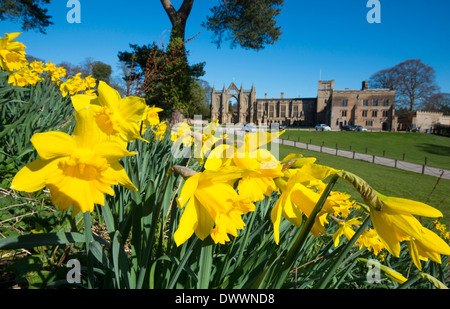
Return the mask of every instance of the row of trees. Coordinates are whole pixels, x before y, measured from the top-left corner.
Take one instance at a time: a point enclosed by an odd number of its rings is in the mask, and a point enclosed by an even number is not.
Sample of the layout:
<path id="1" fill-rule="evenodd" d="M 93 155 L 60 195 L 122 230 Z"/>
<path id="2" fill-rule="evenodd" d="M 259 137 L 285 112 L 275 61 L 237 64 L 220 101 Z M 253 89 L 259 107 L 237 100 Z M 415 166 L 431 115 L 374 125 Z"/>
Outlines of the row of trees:
<path id="1" fill-rule="evenodd" d="M 410 59 L 389 68 L 381 70 L 372 75 L 370 79 L 371 88 L 384 88 L 396 90 L 396 108 L 410 111 L 419 110 L 430 111 L 438 111 L 450 114 L 450 93 L 441 93 L 436 81 L 436 76 L 434 68 L 424 63 L 419 59 Z"/>

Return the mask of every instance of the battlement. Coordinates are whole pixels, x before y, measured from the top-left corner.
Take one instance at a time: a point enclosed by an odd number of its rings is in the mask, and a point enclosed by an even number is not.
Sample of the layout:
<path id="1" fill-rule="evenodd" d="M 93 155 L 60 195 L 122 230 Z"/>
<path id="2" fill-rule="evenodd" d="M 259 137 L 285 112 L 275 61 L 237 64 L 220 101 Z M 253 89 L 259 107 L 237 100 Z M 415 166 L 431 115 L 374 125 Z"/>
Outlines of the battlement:
<path id="1" fill-rule="evenodd" d="M 319 94 L 321 90 L 326 90 L 324 91 L 330 90 L 334 90 L 334 80 L 325 81 L 319 80 L 318 84 L 318 88 Z"/>
<path id="2" fill-rule="evenodd" d="M 416 115 L 422 115 L 439 116 L 443 116 L 443 113 L 441 112 L 425 111 L 416 111 Z"/>

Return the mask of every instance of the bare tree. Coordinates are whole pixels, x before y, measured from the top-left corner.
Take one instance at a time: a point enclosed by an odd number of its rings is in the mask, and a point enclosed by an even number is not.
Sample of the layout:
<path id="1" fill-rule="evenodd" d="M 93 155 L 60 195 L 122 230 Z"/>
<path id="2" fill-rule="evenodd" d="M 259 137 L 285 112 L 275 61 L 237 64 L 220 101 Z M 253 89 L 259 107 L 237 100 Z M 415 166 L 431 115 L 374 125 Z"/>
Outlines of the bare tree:
<path id="1" fill-rule="evenodd" d="M 409 59 L 393 67 L 379 71 L 371 76 L 371 86 L 377 88 L 388 88 L 396 90 L 396 101 L 397 107 L 405 107 L 412 111 L 422 108 L 427 101 L 440 90 L 436 83 L 435 70 L 430 66 L 425 64 L 419 59 Z"/>
<path id="2" fill-rule="evenodd" d="M 443 112 L 445 116 L 450 114 L 450 93 L 443 93 L 439 92 L 431 96 L 429 100 L 424 104 L 423 109 L 424 111 Z"/>

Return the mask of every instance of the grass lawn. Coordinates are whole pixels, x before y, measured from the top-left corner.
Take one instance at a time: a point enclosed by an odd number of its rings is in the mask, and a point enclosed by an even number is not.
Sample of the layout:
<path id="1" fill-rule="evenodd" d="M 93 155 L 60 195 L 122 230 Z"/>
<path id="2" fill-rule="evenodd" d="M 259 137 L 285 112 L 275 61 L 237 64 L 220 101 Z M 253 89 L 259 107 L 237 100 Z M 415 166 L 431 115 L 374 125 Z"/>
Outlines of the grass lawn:
<path id="1" fill-rule="evenodd" d="M 405 154 L 405 161 L 421 164 L 425 163 L 425 157 L 427 157 L 427 165 L 446 169 L 450 169 L 450 138 L 430 134 L 416 133 L 384 132 L 356 132 L 340 131 L 324 132 L 308 131 L 290 130 L 288 129 L 280 138 L 321 146 L 322 142 L 325 147 L 335 148 L 337 143 L 339 149 L 345 150 L 349 150 L 361 153 L 366 153 L 366 147 L 368 154 L 382 156 L 385 150 L 385 157 L 394 159 L 403 160 L 403 154 Z"/>
<path id="2" fill-rule="evenodd" d="M 444 218 L 442 222 L 450 226 L 450 180 L 442 179 L 435 177 L 406 171 L 389 167 L 378 165 L 360 160 L 355 160 L 336 156 L 328 154 L 305 150 L 285 145 L 280 145 L 279 151 L 280 159 L 291 153 L 299 153 L 306 157 L 313 157 L 317 158 L 316 163 L 351 172 L 359 176 L 369 183 L 374 189 L 385 195 L 410 199 L 423 202 L 438 209 L 444 214 Z M 341 179 L 335 188 L 336 190 L 349 193 L 358 201 L 362 201 L 355 189 L 351 185 Z"/>

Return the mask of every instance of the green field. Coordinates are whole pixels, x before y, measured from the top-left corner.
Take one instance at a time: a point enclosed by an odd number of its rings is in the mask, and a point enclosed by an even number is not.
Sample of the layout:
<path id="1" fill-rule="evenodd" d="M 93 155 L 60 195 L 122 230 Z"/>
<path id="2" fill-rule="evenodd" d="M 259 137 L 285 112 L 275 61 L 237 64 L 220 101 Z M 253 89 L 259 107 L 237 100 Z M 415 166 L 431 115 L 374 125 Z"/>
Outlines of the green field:
<path id="1" fill-rule="evenodd" d="M 372 155 L 383 156 L 383 151 L 385 157 L 394 159 L 403 160 L 403 154 L 405 161 L 415 163 L 424 164 L 426 156 L 428 166 L 450 169 L 450 138 L 446 137 L 429 134 L 413 133 L 387 132 L 350 132 L 346 131 L 334 132 L 323 132 L 292 130 L 288 129 L 280 138 L 299 142 L 328 147 L 335 148 L 337 143 L 339 149 L 345 150 L 349 150 L 361 153 L 367 153 Z"/>
<path id="2" fill-rule="evenodd" d="M 288 153 L 299 153 L 306 157 L 313 157 L 317 158 L 317 163 L 329 166 L 338 169 L 342 169 L 353 173 L 361 177 L 371 185 L 376 190 L 385 195 L 410 199 L 420 201 L 428 204 L 440 210 L 444 215 L 444 223 L 450 224 L 450 180 L 440 179 L 436 177 L 425 175 L 415 173 L 371 163 L 366 161 L 349 159 L 328 154 L 315 152 L 284 145 L 279 145 L 279 152 L 280 158 L 284 158 Z M 336 189 L 351 194 L 358 201 L 362 201 L 353 187 L 344 181 L 339 180 Z"/>

